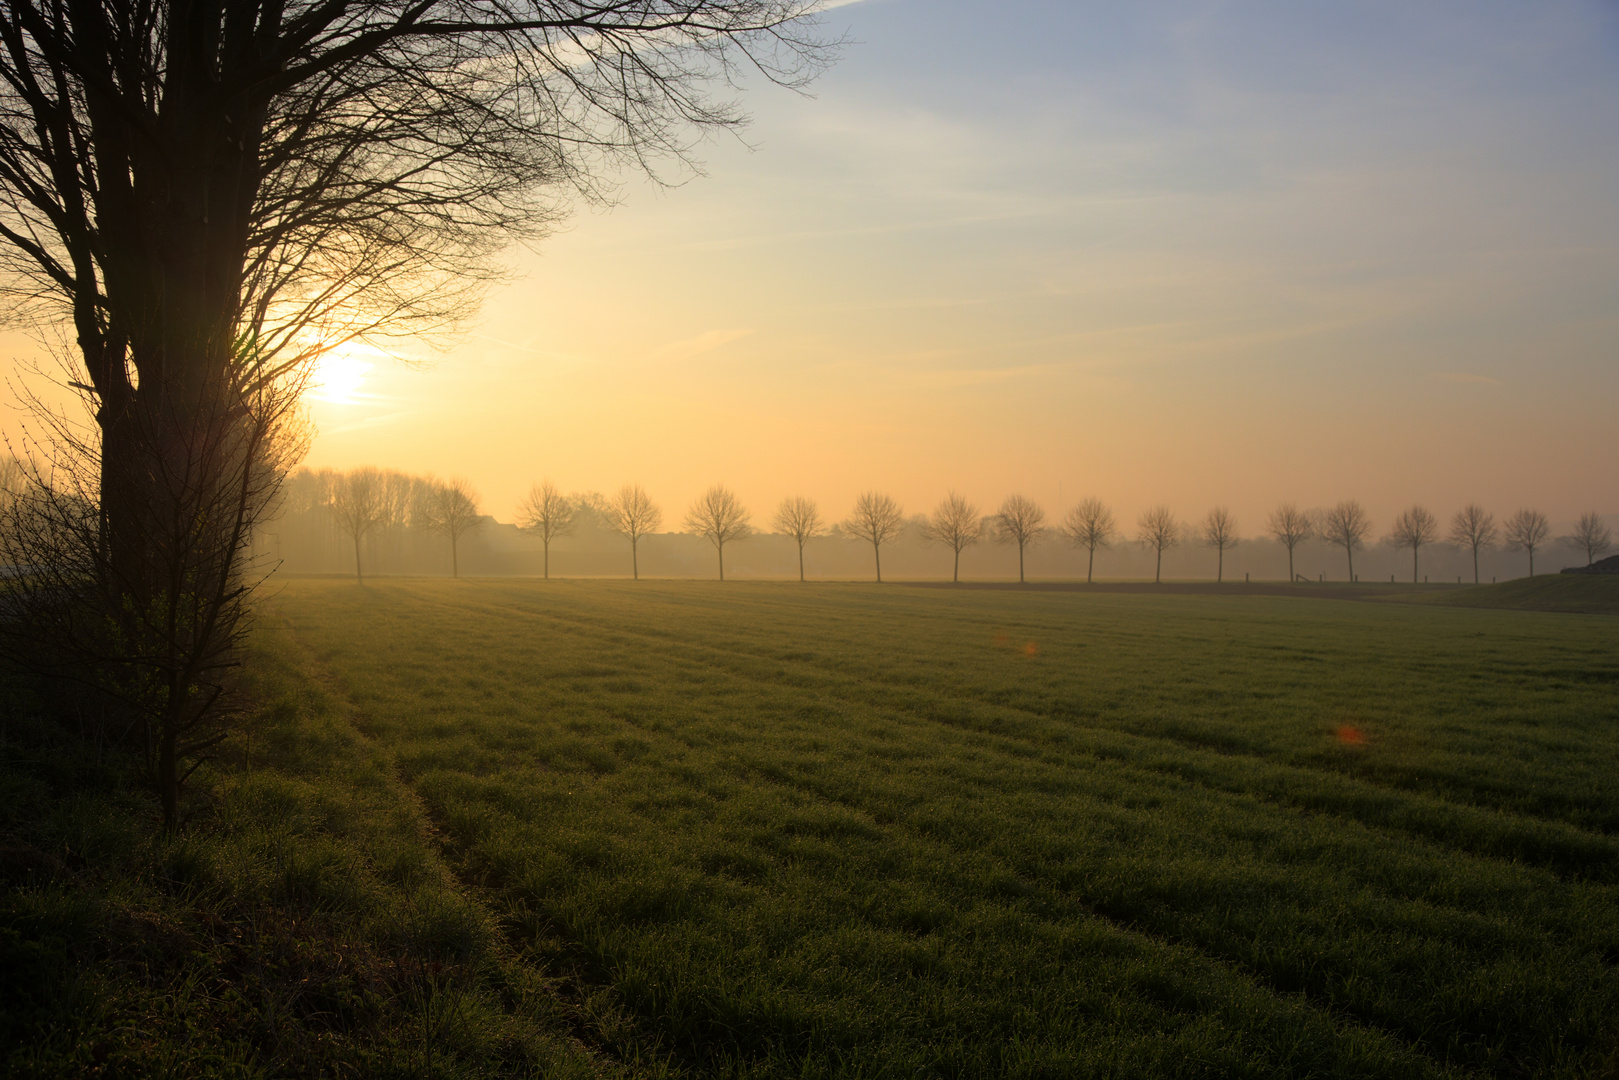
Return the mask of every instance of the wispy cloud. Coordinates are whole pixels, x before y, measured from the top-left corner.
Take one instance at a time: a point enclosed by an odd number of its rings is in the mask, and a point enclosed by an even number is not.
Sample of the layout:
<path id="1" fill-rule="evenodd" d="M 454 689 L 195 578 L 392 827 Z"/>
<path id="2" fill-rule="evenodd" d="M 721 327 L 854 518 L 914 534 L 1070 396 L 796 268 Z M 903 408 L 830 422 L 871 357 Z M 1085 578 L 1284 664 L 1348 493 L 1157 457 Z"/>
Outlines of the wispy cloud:
<path id="1" fill-rule="evenodd" d="M 1450 382 L 1474 384 L 1500 385 L 1500 380 L 1492 377 L 1472 373 L 1460 372 L 1440 372 L 1433 374 L 1435 378 Z"/>
<path id="2" fill-rule="evenodd" d="M 753 328 L 734 328 L 710 330 L 691 338 L 665 344 L 642 357 L 645 362 L 679 363 L 696 357 L 754 333 Z"/>
<path id="3" fill-rule="evenodd" d="M 1054 362 L 1007 367 L 925 370 L 914 373 L 913 378 L 920 384 L 956 388 L 999 384 L 1026 378 L 1042 376 L 1075 369 L 1081 365 L 1074 362 Z"/>

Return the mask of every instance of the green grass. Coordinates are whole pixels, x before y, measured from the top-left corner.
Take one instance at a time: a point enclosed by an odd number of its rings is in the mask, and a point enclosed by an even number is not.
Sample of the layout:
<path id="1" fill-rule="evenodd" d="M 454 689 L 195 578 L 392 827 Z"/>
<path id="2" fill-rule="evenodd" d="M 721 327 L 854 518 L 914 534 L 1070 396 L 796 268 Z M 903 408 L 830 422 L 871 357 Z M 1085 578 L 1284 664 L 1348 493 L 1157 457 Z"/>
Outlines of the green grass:
<path id="1" fill-rule="evenodd" d="M 292 640 L 271 634 L 260 639 L 251 679 L 258 711 L 243 737 L 194 782 L 183 833 L 165 839 L 155 800 L 126 761 L 90 759 L 83 747 L 37 718 L 26 696 L 11 696 L 0 737 L 0 1076 L 22 1077 L 592 1077 L 612 1072 L 570 1036 L 573 1021 L 536 970 L 515 958 L 486 906 L 466 892 L 442 861 L 421 804 L 396 776 L 392 754 L 353 729 L 345 702 L 331 694 Z"/>
<path id="2" fill-rule="evenodd" d="M 1555 574 L 1519 579 L 1499 584 L 1470 587 L 1424 597 L 1428 602 L 1455 606 L 1612 615 L 1619 614 L 1619 575 L 1591 575 Z"/>
<path id="3" fill-rule="evenodd" d="M 543 975 L 585 1043 L 629 1071 L 745 1076 L 1589 1076 L 1612 1068 L 1619 1031 L 1619 623 L 1534 613 L 1280 598 L 1058 594 L 777 584 L 301 581 L 281 592 L 281 650 L 307 650 L 310 665 L 437 830 L 437 849 L 467 894 L 493 914 L 517 966 Z"/>

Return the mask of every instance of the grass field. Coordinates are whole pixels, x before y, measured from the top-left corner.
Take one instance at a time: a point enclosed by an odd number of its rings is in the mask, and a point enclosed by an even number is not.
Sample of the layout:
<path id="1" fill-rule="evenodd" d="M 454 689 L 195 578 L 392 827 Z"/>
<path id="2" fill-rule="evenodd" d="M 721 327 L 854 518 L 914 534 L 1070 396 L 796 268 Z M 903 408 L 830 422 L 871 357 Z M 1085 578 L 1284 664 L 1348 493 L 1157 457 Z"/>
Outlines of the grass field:
<path id="1" fill-rule="evenodd" d="M 754 1076 L 1591 1076 L 1612 1069 L 1619 1031 L 1619 621 L 1537 613 L 1268 597 L 1097 595 L 780 584 L 292 581 L 281 590 L 264 645 L 334 697 L 437 829 L 437 854 L 494 917 L 514 963 L 542 974 L 597 1059 L 629 1071 Z"/>
<path id="2" fill-rule="evenodd" d="M 1558 574 L 1519 579 L 1495 585 L 1465 587 L 1424 597 L 1429 601 L 1454 606 L 1566 612 L 1584 614 L 1619 615 L 1619 575 L 1568 575 Z"/>

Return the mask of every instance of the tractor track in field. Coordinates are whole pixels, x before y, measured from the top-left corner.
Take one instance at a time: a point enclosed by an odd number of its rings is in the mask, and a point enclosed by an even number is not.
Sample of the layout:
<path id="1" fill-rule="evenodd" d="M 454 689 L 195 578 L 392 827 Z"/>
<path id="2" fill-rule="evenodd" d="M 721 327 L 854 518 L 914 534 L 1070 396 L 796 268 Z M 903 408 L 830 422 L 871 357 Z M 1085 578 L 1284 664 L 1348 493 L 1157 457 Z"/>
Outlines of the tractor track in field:
<path id="1" fill-rule="evenodd" d="M 444 811 L 418 790 L 412 779 L 396 766 L 395 778 L 410 796 L 429 828 L 428 839 L 462 888 L 495 913 L 509 946 L 519 954 L 561 961 L 564 971 L 546 974 L 547 983 L 570 1008 L 565 1015 L 576 1039 L 593 1051 L 624 1065 L 629 1059 L 589 1016 L 592 997 L 603 991 L 618 999 L 609 969 L 610 957 L 597 954 L 566 926 L 533 904 L 522 888 L 490 865 L 479 865 L 475 850 L 462 845 Z M 1239 959 L 1213 951 L 1198 942 L 1153 929 L 1134 919 L 1072 894 L 1073 890 L 1043 879 L 1032 883 L 1004 860 L 978 852 L 978 857 L 992 859 L 997 867 L 1025 886 L 1022 898 L 1047 911 L 1062 906 L 1059 897 L 1081 908 L 1084 915 L 1148 949 L 1164 949 L 1238 979 L 1281 1003 L 1330 1018 L 1334 1026 L 1389 1040 L 1432 1063 L 1440 1075 L 1444 1066 L 1429 1048 L 1400 1030 L 1333 1004 L 1326 995 L 1277 986 L 1265 973 Z M 965 850 L 902 821 L 878 823 L 864 807 L 836 797 L 801 778 L 777 775 L 760 780 L 860 814 L 878 831 L 902 833 L 916 847 L 958 855 Z M 698 1044 L 666 1039 L 661 1032 L 644 1030 L 641 1018 L 634 1016 L 639 1052 L 666 1053 L 691 1075 L 704 1075 L 715 1062 Z M 365 711 L 354 703 L 342 681 L 313 650 L 299 640 L 308 661 L 330 693 L 339 698 L 359 730 L 374 728 Z M 565 944 L 560 953 L 540 949 L 543 936 Z M 1060 919 L 1040 913 L 1040 920 L 1053 925 Z M 717 1027 L 715 1038 L 731 1034 Z"/>
<path id="2" fill-rule="evenodd" d="M 1280 775 L 1333 778 L 1396 799 L 1413 800 L 1409 793 L 1335 771 L 1274 763 L 1263 757 L 1170 735 L 1142 735 L 1103 725 L 1086 724 L 1082 717 L 1061 717 L 985 695 L 947 695 L 928 690 L 924 681 L 891 680 L 874 671 L 840 672 L 818 662 L 739 647 L 698 645 L 657 629 L 617 626 L 607 629 L 585 618 L 513 604 L 484 603 L 484 610 L 509 619 L 542 620 L 579 640 L 605 642 L 621 647 L 649 646 L 647 652 L 697 671 L 712 670 L 742 686 L 782 687 L 782 672 L 792 669 L 806 694 L 887 712 L 917 727 L 944 726 L 1003 745 L 1036 746 L 1036 752 L 1070 760 L 1047 763 L 1058 767 L 1075 764 L 1075 757 L 1104 758 L 1143 778 L 1171 778 L 1224 797 L 1236 796 L 1283 806 L 1327 819 L 1420 838 L 1437 849 L 1499 862 L 1511 862 L 1511 857 L 1465 845 L 1438 842 L 1425 830 L 1398 823 L 1365 820 L 1365 816 L 1307 804 L 1284 794 L 1209 782 L 1206 778 L 1186 775 L 1185 765 L 1155 765 L 1140 761 L 1137 746 L 1175 748 L 1208 760 L 1264 764 Z M 1130 937 L 1197 957 L 1246 981 L 1257 990 L 1332 1018 L 1335 1023 L 1385 1036 L 1443 1068 L 1421 1033 L 1332 1003 L 1330 992 L 1289 988 L 1244 959 L 1170 931 L 1155 930 L 1127 914 L 1070 895 L 1069 900 L 1087 908 L 1088 915 Z M 925 706 L 965 699 L 977 707 L 1047 724 L 1067 722 L 1121 740 L 1131 752 L 1108 755 L 1042 742 L 1035 737 L 942 716 Z M 835 795 L 808 778 L 780 770 L 764 778 L 821 801 L 837 803 L 870 817 L 863 805 Z M 1605 838 L 1559 821 L 1509 813 L 1489 807 L 1428 797 L 1430 802 L 1447 809 L 1553 825 L 1599 842 Z M 468 888 L 492 888 L 509 896 L 517 887 L 466 871 L 471 851 L 446 845 L 444 854 Z M 877 827 L 899 828 L 915 843 L 926 843 L 954 853 L 962 850 L 898 821 Z M 883 688 L 883 701 L 857 693 L 857 680 Z M 638 723 L 595 700 L 587 707 L 627 723 Z M 1055 881 L 1040 881 L 1036 888 L 1064 894 L 1073 892 Z M 598 961 L 590 985 L 612 986 Z M 582 671 L 577 677 L 562 672 L 558 681 L 594 676 Z M 1016 875 L 1015 866 L 998 859 L 1006 872 Z M 561 938 L 582 951 L 584 946 L 563 934 Z M 1509 1074 L 1514 1070 L 1509 1063 L 1498 1066 Z"/>
<path id="3" fill-rule="evenodd" d="M 1072 714 L 1058 716 L 982 695 L 939 694 L 916 683 L 886 680 L 876 673 L 845 674 L 812 663 L 760 652 L 695 645 L 659 631 L 616 627 L 611 633 L 663 645 L 665 654 L 683 654 L 755 684 L 781 686 L 780 681 L 734 662 L 738 655 L 762 666 L 790 667 L 819 677 L 816 690 L 847 704 L 884 707 L 924 723 L 1036 748 L 1043 754 L 1080 756 L 1114 762 L 1150 776 L 1168 777 L 1228 796 L 1246 797 L 1297 811 L 1418 839 L 1441 850 L 1499 862 L 1522 862 L 1546 867 L 1569 881 L 1612 882 L 1619 874 L 1619 845 L 1607 834 L 1581 828 L 1560 818 L 1506 810 L 1484 803 L 1449 799 L 1398 785 L 1379 783 L 1357 774 L 1284 762 L 1222 744 L 1171 734 L 1134 732 Z M 1088 731 L 1105 733 L 1125 746 L 1080 749 L 1018 734 L 1000 727 L 972 725 L 946 716 L 950 708 L 919 709 L 912 700 L 875 700 L 857 690 L 874 682 L 896 698 L 927 696 L 935 707 L 967 700 L 979 707 L 1012 714 L 1021 721 L 1048 724 L 1069 723 Z M 1332 782 L 1343 789 L 1330 800 L 1318 792 L 1302 796 L 1233 781 L 1221 783 L 1196 761 L 1155 764 L 1141 760 L 1144 749 L 1169 746 L 1216 764 L 1240 761 L 1245 769 L 1281 780 L 1296 777 Z M 1508 843 L 1457 843 L 1456 835 L 1511 832 L 1500 827 L 1522 821 L 1561 835 Z M 602 636 L 599 628 L 585 619 L 513 606 L 499 609 L 550 620 L 573 631 Z M 1384 814 L 1356 813 L 1350 806 L 1363 789 L 1393 804 Z M 1428 824 L 1389 820 L 1394 814 L 1414 810 L 1453 818 Z"/>

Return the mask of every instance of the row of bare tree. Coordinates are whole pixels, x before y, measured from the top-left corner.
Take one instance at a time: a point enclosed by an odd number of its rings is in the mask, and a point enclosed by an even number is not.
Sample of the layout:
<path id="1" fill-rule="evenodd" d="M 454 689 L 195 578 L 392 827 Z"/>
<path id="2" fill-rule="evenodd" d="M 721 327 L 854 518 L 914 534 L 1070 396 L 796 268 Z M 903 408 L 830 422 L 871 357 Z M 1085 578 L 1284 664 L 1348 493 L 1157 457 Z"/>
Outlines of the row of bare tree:
<path id="1" fill-rule="evenodd" d="M 286 485 L 284 510 L 302 514 L 319 508 L 326 511 L 339 531 L 353 544 L 357 578 L 363 580 L 362 546 L 365 540 L 388 528 L 408 527 L 443 536 L 450 544 L 452 575 L 458 576 L 460 542 L 466 535 L 481 528 L 484 523 L 477 494 L 465 479 L 442 480 L 371 467 L 360 467 L 346 471 L 301 469 Z"/>
<path id="2" fill-rule="evenodd" d="M 1046 511 L 1034 500 L 1020 494 L 1010 495 L 992 515 L 952 491 L 929 513 L 913 520 L 923 538 L 952 550 L 952 581 L 959 581 L 961 552 L 985 540 L 1018 547 L 1019 581 L 1023 582 L 1026 550 L 1054 534 L 1087 552 L 1087 582 L 1092 581 L 1097 550 L 1111 547 L 1123 535 L 1109 506 L 1091 497 L 1071 508 L 1055 526 L 1048 525 Z M 1477 504 L 1469 503 L 1452 517 L 1448 531 L 1441 535 L 1439 519 L 1420 505 L 1398 514 L 1384 543 L 1413 551 L 1413 581 L 1418 581 L 1420 549 L 1443 540 L 1472 552 L 1476 583 L 1479 552 L 1498 546 L 1527 554 L 1532 576 L 1535 553 L 1550 541 L 1549 520 L 1539 510 L 1521 509 L 1501 522 Z M 840 535 L 872 545 L 876 580 L 882 581 L 882 547 L 899 536 L 908 522 L 899 503 L 889 495 L 872 491 L 859 495 L 846 519 L 830 524 L 814 500 L 792 495 L 780 502 L 770 521 L 775 531 L 793 538 L 798 548 L 800 579 L 804 579 L 804 548 L 812 539 Z M 1370 516 L 1357 500 L 1345 500 L 1328 509 L 1306 510 L 1284 502 L 1268 517 L 1267 532 L 1288 551 L 1290 580 L 1295 579 L 1294 554 L 1299 545 L 1314 539 L 1344 548 L 1349 581 L 1355 581 L 1354 558 L 1375 532 Z M 1154 506 L 1139 517 L 1133 541 L 1155 552 L 1155 581 L 1161 580 L 1163 552 L 1184 542 L 1197 542 L 1218 552 L 1217 581 L 1223 581 L 1223 555 L 1240 542 L 1237 518 L 1225 507 L 1215 507 L 1197 522 L 1182 522 L 1167 506 Z M 690 507 L 684 527 L 714 544 L 723 581 L 725 545 L 754 535 L 750 513 L 730 489 L 715 484 Z M 519 510 L 518 525 L 540 538 L 545 551 L 545 574 L 549 576 L 549 547 L 554 540 L 570 533 L 584 505 L 577 496 L 569 498 L 548 480 L 535 485 Z M 639 484 L 627 484 L 612 498 L 589 497 L 589 506 L 608 526 L 631 541 L 633 575 L 638 578 L 638 540 L 661 526 L 662 513 Z M 1612 533 L 1595 512 L 1585 513 L 1564 543 L 1586 554 L 1588 564 L 1612 548 Z"/>
<path id="3" fill-rule="evenodd" d="M 1475 503 L 1468 503 L 1453 515 L 1444 533 L 1438 517 L 1419 504 L 1397 514 L 1383 542 L 1394 548 L 1410 548 L 1413 561 L 1413 582 L 1419 581 L 1421 548 L 1443 541 L 1471 553 L 1475 582 L 1479 581 L 1479 553 L 1499 546 L 1527 555 L 1530 576 L 1534 574 L 1534 554 L 1550 541 L 1550 524 L 1543 512 L 1521 508 L 1499 523 L 1493 514 Z M 1344 549 L 1350 581 L 1356 580 L 1353 563 L 1355 551 L 1361 550 L 1374 531 L 1370 516 L 1356 500 L 1345 500 L 1330 509 L 1305 513 L 1288 503 L 1272 514 L 1269 529 L 1288 549 L 1292 574 L 1292 552 L 1298 543 L 1316 537 Z M 1577 522 L 1573 532 L 1561 538 L 1564 544 L 1586 555 L 1588 565 L 1612 548 L 1612 532 L 1596 512 L 1586 512 Z"/>

